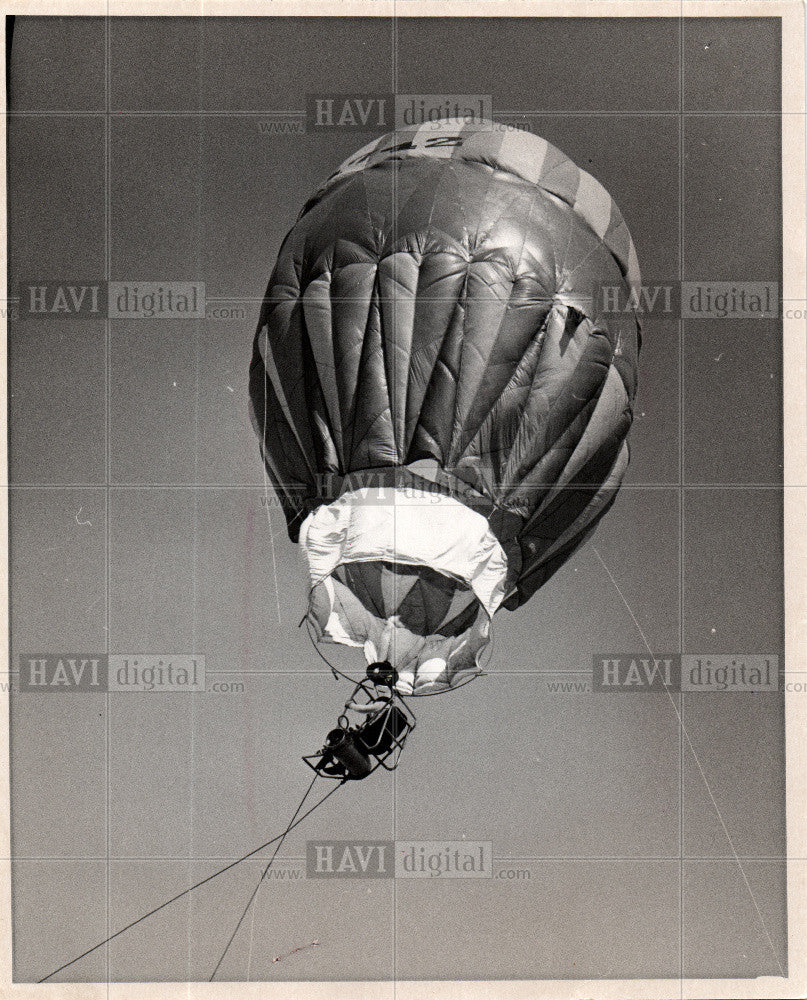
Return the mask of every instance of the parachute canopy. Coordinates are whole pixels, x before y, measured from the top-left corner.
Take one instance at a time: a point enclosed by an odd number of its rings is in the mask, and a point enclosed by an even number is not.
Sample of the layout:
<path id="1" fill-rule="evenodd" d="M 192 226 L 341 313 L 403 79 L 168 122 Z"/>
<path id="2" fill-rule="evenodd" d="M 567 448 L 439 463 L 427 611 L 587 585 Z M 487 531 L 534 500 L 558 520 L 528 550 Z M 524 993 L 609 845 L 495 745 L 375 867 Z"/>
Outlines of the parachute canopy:
<path id="1" fill-rule="evenodd" d="M 495 611 L 521 605 L 569 558 L 612 504 L 626 469 L 640 336 L 633 311 L 601 313 L 602 285 L 618 289 L 624 303 L 641 282 L 636 254 L 625 221 L 605 189 L 552 145 L 533 135 L 495 124 L 445 120 L 389 134 L 367 145 L 342 165 L 310 199 L 284 241 L 268 287 L 256 334 L 250 380 L 251 410 L 267 472 L 285 512 L 290 534 L 306 551 L 311 583 L 308 615 L 319 639 L 360 647 L 369 662 L 387 659 L 398 669 L 401 693 L 427 693 L 448 688 L 476 672 Z"/>

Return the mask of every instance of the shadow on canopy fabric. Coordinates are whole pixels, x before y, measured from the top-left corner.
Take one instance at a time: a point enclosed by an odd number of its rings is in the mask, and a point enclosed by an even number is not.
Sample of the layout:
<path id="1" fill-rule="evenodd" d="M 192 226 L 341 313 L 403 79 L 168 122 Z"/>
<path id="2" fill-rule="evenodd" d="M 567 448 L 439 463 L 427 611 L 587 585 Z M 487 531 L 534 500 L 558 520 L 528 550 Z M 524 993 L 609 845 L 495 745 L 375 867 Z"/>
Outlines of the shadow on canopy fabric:
<path id="1" fill-rule="evenodd" d="M 604 188 L 554 147 L 536 136 L 496 124 L 445 120 L 378 138 L 345 162 L 310 199 L 284 242 L 268 286 L 255 339 L 250 382 L 251 410 L 266 469 L 285 512 L 291 537 L 307 551 L 311 581 L 309 616 L 319 639 L 361 646 L 369 662 L 388 658 L 400 672 L 399 691 L 418 694 L 449 688 L 475 671 L 494 613 L 521 605 L 570 557 L 613 503 L 628 464 L 627 434 L 631 423 L 640 338 L 633 308 L 640 280 L 636 254 L 625 221 Z M 605 313 L 602 286 L 617 290 L 623 308 Z"/>

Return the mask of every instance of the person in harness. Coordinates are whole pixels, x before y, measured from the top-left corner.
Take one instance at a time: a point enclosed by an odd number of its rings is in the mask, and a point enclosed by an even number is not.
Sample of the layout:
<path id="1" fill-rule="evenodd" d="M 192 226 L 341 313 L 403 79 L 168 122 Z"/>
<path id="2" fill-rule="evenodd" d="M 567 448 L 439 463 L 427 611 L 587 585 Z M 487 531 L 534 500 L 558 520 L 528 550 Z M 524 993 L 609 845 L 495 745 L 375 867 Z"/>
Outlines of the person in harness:
<path id="1" fill-rule="evenodd" d="M 324 776 L 360 779 L 368 775 L 396 749 L 401 747 L 404 739 L 415 723 L 394 702 L 396 673 L 387 661 L 369 665 L 366 678 L 372 685 L 372 691 L 368 689 L 366 680 L 359 684 L 345 706 L 345 711 L 340 719 L 340 726 L 329 733 L 316 770 Z M 354 712 L 364 720 L 353 727 L 341 726 L 342 719 L 346 720 L 348 711 Z M 362 693 L 370 700 L 361 700 Z"/>

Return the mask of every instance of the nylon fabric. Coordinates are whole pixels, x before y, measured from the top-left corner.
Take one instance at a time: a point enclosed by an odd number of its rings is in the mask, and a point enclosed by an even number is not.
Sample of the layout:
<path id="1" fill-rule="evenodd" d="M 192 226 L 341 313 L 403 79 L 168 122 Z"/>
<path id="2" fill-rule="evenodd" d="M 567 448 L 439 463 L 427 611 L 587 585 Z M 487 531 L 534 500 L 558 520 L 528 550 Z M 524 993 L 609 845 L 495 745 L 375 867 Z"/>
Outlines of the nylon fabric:
<path id="1" fill-rule="evenodd" d="M 504 559 L 500 598 L 508 609 L 524 603 L 581 545 L 613 503 L 627 467 L 640 341 L 638 318 L 630 308 L 605 312 L 597 288 L 609 286 L 627 302 L 640 283 L 637 254 L 623 217 L 603 185 L 545 140 L 515 129 L 446 120 L 380 137 L 349 158 L 310 198 L 282 245 L 265 297 L 255 340 L 250 377 L 251 409 L 269 478 L 278 493 L 292 538 L 363 479 L 380 471 L 397 470 L 412 483 L 424 467 L 442 492 L 486 521 Z M 433 618 L 411 612 L 417 600 L 442 607 L 441 585 L 422 576 L 404 591 L 412 639 L 358 618 L 376 613 L 365 604 L 377 581 L 334 572 L 330 592 L 319 584 L 313 616 L 323 637 L 330 627 L 374 650 L 393 649 L 402 666 L 416 665 L 410 683 L 452 684 L 444 666 L 451 654 L 463 661 L 461 673 L 476 656 L 443 650 L 424 668 Z M 479 618 L 461 619 L 477 644 L 489 628 L 490 604 L 477 594 Z M 439 571 L 440 548 L 429 534 L 427 512 L 419 530 L 433 550 L 419 552 L 417 565 Z M 392 545 L 372 560 L 401 571 L 407 558 Z"/>

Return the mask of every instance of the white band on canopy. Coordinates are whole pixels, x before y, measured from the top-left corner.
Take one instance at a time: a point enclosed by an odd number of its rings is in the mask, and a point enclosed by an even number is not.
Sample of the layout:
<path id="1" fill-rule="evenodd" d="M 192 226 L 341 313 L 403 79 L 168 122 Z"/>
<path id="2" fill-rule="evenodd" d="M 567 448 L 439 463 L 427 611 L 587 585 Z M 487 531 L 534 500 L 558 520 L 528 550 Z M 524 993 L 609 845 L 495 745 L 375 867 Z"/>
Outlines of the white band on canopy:
<path id="1" fill-rule="evenodd" d="M 299 539 L 307 558 L 312 588 L 329 577 L 340 564 L 378 560 L 407 565 L 423 565 L 466 583 L 491 618 L 504 599 L 507 557 L 484 517 L 450 496 L 408 488 L 404 490 L 386 487 L 347 492 L 329 505 L 320 507 L 308 516 L 301 527 Z"/>

